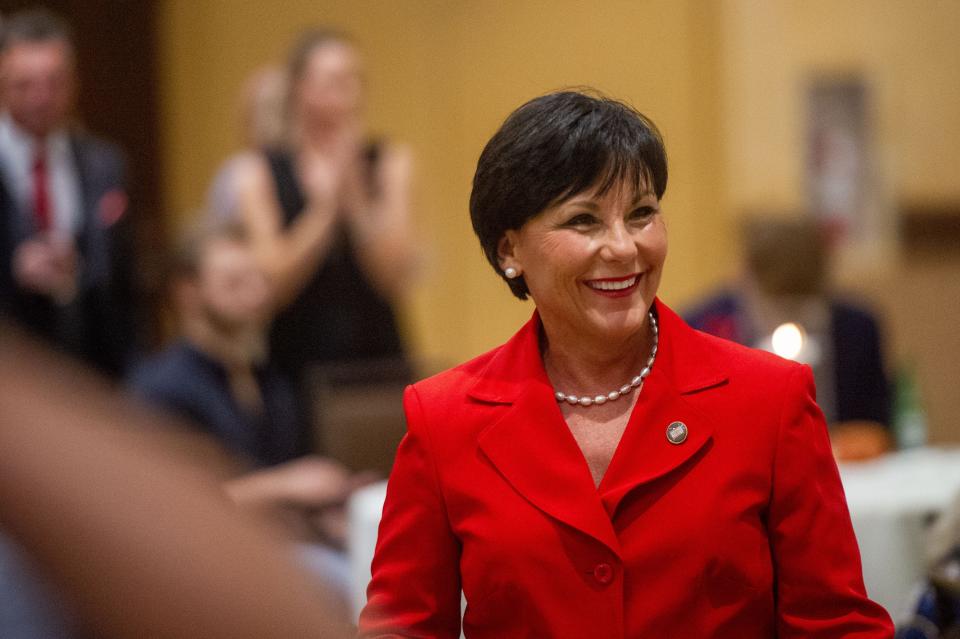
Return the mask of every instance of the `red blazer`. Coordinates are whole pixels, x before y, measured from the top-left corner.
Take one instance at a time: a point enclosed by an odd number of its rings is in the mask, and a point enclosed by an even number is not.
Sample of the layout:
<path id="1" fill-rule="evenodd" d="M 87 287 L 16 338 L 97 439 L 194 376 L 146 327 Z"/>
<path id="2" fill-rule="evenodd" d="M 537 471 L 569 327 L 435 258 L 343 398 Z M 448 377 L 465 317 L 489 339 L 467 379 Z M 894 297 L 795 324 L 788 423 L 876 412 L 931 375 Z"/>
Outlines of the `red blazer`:
<path id="1" fill-rule="evenodd" d="M 810 368 L 694 331 L 659 301 L 660 349 L 600 488 L 595 488 L 585 461 L 558 408 L 538 350 L 539 317 L 535 315 L 508 343 L 470 362 L 410 387 L 404 398 L 409 430 L 400 446 L 388 488 L 360 635 L 367 637 L 458 637 L 460 630 L 460 588 L 468 602 L 462 625 L 467 638 L 730 638 L 893 638 L 893 627 L 887 612 L 865 596 L 857 547 L 822 414 L 816 405 Z M 687 425 L 688 438 L 678 445 L 667 440 L 666 427 L 677 420 Z"/>

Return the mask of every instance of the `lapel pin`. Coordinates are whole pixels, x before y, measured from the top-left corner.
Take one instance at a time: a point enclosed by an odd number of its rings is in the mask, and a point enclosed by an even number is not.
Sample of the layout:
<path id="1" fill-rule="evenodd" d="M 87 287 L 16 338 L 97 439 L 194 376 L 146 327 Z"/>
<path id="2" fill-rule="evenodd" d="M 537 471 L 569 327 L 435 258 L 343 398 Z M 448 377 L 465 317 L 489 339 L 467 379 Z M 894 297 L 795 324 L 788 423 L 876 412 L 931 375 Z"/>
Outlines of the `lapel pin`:
<path id="1" fill-rule="evenodd" d="M 682 422 L 677 421 L 670 423 L 666 430 L 666 437 L 671 444 L 678 445 L 683 443 L 686 439 L 688 435 L 688 427 Z"/>

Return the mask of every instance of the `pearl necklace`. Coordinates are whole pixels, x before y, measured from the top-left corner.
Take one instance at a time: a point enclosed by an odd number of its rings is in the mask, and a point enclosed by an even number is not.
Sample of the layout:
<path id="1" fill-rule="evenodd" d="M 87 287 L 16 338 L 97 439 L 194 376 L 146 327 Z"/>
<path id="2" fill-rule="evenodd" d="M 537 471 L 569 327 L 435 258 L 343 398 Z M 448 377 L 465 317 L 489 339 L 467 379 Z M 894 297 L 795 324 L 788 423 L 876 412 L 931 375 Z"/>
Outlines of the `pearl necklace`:
<path id="1" fill-rule="evenodd" d="M 566 402 L 572 405 L 578 405 L 586 407 L 594 405 L 601 405 L 609 401 L 614 401 L 630 393 L 635 389 L 641 389 L 645 379 L 651 371 L 658 348 L 658 325 L 652 310 L 649 314 L 650 325 L 653 337 L 653 343 L 650 355 L 645 366 L 640 373 L 629 382 L 618 389 L 605 394 L 600 394 L 593 397 L 568 394 L 559 391 L 555 391 L 555 397 L 558 402 Z"/>

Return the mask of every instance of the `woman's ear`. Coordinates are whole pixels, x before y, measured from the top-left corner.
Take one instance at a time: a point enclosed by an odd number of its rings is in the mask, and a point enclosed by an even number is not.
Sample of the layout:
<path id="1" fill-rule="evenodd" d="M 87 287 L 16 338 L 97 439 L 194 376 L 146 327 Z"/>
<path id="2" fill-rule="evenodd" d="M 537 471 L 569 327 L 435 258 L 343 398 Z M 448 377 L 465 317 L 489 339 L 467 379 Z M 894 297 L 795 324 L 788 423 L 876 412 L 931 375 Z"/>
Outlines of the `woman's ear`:
<path id="1" fill-rule="evenodd" d="M 523 271 L 516 253 L 518 236 L 516 230 L 507 230 L 498 243 L 497 251 L 498 257 L 498 262 L 501 269 L 505 271 L 508 268 L 513 268 L 517 274 Z"/>

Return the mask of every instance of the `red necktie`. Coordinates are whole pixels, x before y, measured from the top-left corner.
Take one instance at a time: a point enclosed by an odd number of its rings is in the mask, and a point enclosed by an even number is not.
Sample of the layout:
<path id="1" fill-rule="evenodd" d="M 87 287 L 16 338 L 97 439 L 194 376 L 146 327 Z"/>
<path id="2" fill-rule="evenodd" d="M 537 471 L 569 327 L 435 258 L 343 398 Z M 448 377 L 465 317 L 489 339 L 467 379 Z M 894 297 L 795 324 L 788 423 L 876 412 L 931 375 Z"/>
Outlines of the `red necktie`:
<path id="1" fill-rule="evenodd" d="M 32 169 L 35 222 L 38 231 L 43 232 L 49 230 L 51 226 L 51 206 L 47 184 L 48 180 L 46 160 L 44 151 L 41 146 L 36 152 Z"/>

